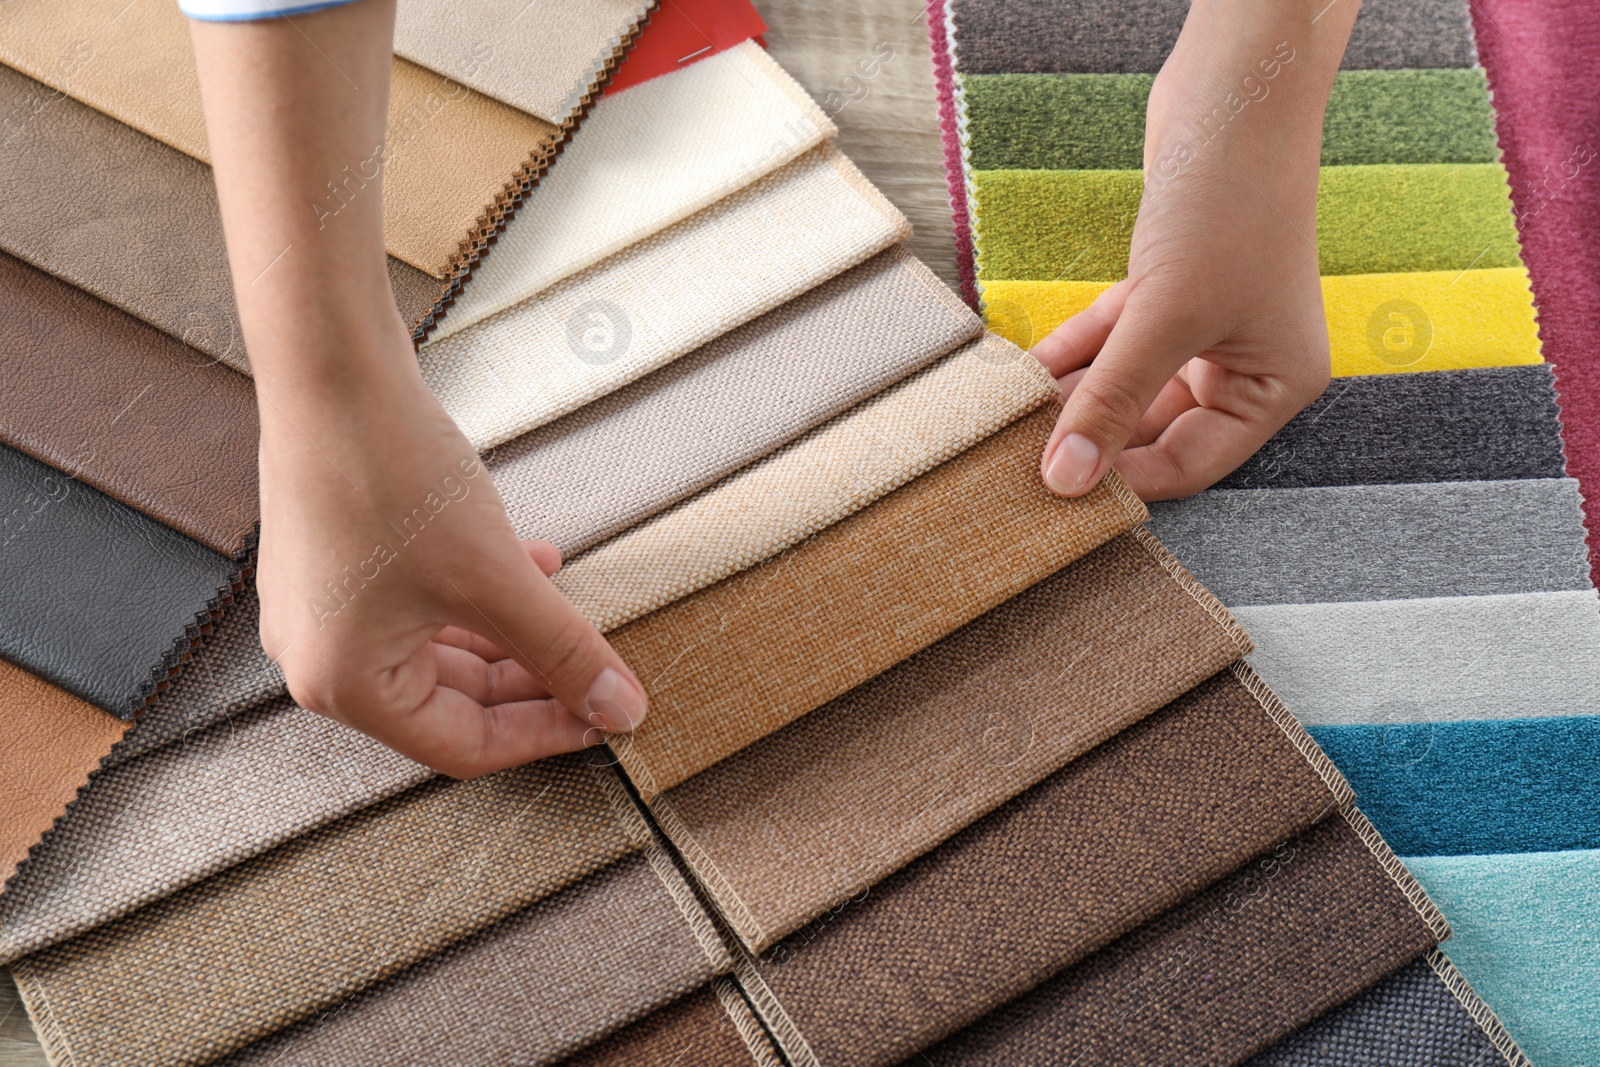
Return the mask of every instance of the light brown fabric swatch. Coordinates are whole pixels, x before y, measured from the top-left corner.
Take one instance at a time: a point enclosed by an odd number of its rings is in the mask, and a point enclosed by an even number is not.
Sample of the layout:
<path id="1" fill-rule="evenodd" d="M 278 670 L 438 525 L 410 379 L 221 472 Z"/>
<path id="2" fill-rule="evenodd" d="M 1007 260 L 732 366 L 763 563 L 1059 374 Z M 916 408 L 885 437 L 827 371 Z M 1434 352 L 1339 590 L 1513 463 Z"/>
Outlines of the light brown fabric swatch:
<path id="1" fill-rule="evenodd" d="M 470 229 L 491 210 L 524 165 L 554 149 L 562 135 L 557 126 L 475 92 L 425 68 L 397 58 L 393 70 L 385 160 L 353 160 L 348 172 L 329 176 L 344 198 L 360 195 L 381 170 L 386 241 L 392 255 L 441 279 L 450 273 Z M 0 21 L 0 61 L 201 161 L 209 160 L 199 89 L 187 24 L 176 4 L 157 0 L 17 0 Z M 330 194 L 320 209 L 335 215 L 345 200 Z"/>
<path id="2" fill-rule="evenodd" d="M 637 847 L 638 812 L 613 806 L 595 769 L 579 755 L 548 760 L 471 782 L 436 780 L 241 864 L 126 917 L 11 965 L 42 1042 L 58 1062 L 153 1065 L 204 1064 L 336 1004 L 578 880 Z"/>
<path id="3" fill-rule="evenodd" d="M 1222 607 L 1142 528 L 1117 538 L 889 670 L 655 798 L 651 809 L 750 949 L 757 953 L 892 873 L 982 816 L 1213 675 L 1249 651 L 1248 638 Z"/>
<path id="4" fill-rule="evenodd" d="M 0 814 L 0 886 L 9 880 L 30 850 L 62 814 L 92 772 L 130 725 L 9 663 L 0 660 Z"/>
<path id="5" fill-rule="evenodd" d="M 561 1062 L 563 1067 L 749 1067 L 778 1067 L 779 1062 L 761 1028 L 736 990 L 720 981 L 690 995 Z"/>
<path id="6" fill-rule="evenodd" d="M 1120 479 L 1111 478 L 1086 497 L 1068 501 L 1049 494 L 1038 475 L 1038 456 L 1058 410 L 1052 405 L 1031 414 L 797 547 L 612 632 L 609 640 L 651 694 L 652 712 L 637 732 L 612 742 L 622 764 L 648 800 L 914 653 L 1146 518 L 1145 508 Z"/>

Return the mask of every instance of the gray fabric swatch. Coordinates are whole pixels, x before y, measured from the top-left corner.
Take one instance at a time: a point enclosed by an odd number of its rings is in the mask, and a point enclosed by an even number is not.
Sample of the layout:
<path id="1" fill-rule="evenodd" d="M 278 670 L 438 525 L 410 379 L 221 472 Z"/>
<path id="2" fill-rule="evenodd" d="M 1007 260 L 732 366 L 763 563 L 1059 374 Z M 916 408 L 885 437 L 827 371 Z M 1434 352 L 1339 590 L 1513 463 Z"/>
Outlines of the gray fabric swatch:
<path id="1" fill-rule="evenodd" d="M 1177 38 L 1190 5 L 1183 0 L 952 0 L 956 62 L 962 73 L 1080 72 L 1085 73 L 1154 73 L 1160 69 Z M 1466 0 L 1365 0 L 1343 60 L 1345 69 L 1467 67 L 1477 60 Z"/>
<path id="2" fill-rule="evenodd" d="M 628 386 L 498 448 L 487 463 L 520 536 L 545 538 L 570 555 L 646 518 L 771 451 L 977 336 L 983 325 L 926 267 L 897 246 Z"/>
<path id="3" fill-rule="evenodd" d="M 1600 604 L 1592 590 L 1379 601 L 1235 607 L 1233 612 L 1257 645 L 1249 660 L 1297 719 L 1308 726 L 1362 723 L 1392 723 L 1582 715 L 1594 713 L 1600 697 Z"/>
<path id="4" fill-rule="evenodd" d="M 1213 490 L 1185 500 L 1151 504 L 1151 528 L 1196 577 L 1228 606 L 1417 598 L 1582 590 L 1590 587 L 1588 553 L 1577 481 L 1570 479 L 1523 480 L 1260 490 Z"/>

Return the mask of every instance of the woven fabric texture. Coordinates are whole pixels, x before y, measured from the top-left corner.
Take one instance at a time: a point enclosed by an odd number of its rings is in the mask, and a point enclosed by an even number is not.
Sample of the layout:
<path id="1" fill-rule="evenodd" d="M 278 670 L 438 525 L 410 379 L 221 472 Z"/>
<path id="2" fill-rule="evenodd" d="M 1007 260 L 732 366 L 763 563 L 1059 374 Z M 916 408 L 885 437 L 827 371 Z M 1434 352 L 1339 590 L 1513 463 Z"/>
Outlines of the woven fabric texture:
<path id="1" fill-rule="evenodd" d="M 893 668 L 662 794 L 652 805 L 659 821 L 750 949 L 758 952 L 866 889 L 1059 768 L 1217 673 L 1249 649 L 1242 631 L 1152 538 L 1138 531 L 1117 538 Z"/>
<path id="2" fill-rule="evenodd" d="M 1319 725 L 1357 722 L 1380 723 L 1566 715 L 1590 709 L 1600 685 L 1600 618 L 1594 589 L 1576 591 L 1310 604 L 1241 606 L 1234 610 L 1257 644 L 1252 663 L 1304 723 Z"/>
<path id="3" fill-rule="evenodd" d="M 112 1064 L 198 1064 L 208 1062 L 344 1000 L 580 879 L 634 849 L 627 827 L 605 797 L 594 771 L 576 757 L 561 757 L 470 782 L 434 781 L 284 846 L 78 938 L 13 962 L 13 973 L 44 1044 L 58 1060 Z"/>
<path id="4" fill-rule="evenodd" d="M 621 763 L 647 800 L 889 667 L 1143 520 L 1148 513 L 1119 478 L 1082 498 L 1067 502 L 1046 491 L 1037 474 L 1038 454 L 1056 413 L 1043 408 L 789 551 L 612 632 L 609 640 L 650 692 L 653 713 L 634 733 L 612 741 Z"/>
<path id="5" fill-rule="evenodd" d="M 1227 671 L 1093 750 L 903 869 L 776 946 L 761 958 L 757 969 L 819 1063 L 868 1067 L 899 1062 L 1004 1004 L 1321 820 L 1349 795 L 1333 768 L 1314 765 L 1315 749 L 1280 707 L 1268 711 L 1239 677 Z"/>
<path id="6" fill-rule="evenodd" d="M 982 322 L 902 247 L 896 246 L 637 381 L 495 450 L 487 465 L 519 535 L 550 540 L 568 556 L 644 519 L 773 450 L 821 422 L 871 396 L 982 332 Z"/>
<path id="7" fill-rule="evenodd" d="M 554 584 L 595 623 L 605 629 L 619 626 L 780 553 L 972 446 L 1057 394 L 1053 383 L 1035 361 L 1001 338 L 988 334 L 697 496 L 570 561 L 554 577 Z"/>
<path id="8" fill-rule="evenodd" d="M 642 1064 L 680 1064 L 698 1067 L 777 1067 L 779 1061 L 738 992 L 723 987 L 721 996 L 716 988 L 705 988 L 678 1001 L 637 1024 L 607 1038 L 562 1062 L 564 1067 L 635 1067 Z"/>
<path id="9" fill-rule="evenodd" d="M 1367 601 L 1581 590 L 1589 588 L 1589 567 L 1578 484 L 1572 479 L 1523 480 L 1265 490 L 1214 490 L 1186 500 L 1151 504 L 1151 528 L 1218 598 L 1230 605 Z"/>
<path id="10" fill-rule="evenodd" d="M 465 88 L 453 80 L 400 59 L 395 61 L 389 95 L 388 154 L 382 165 L 386 243 L 392 255 L 436 277 L 444 278 L 469 230 L 494 204 L 523 165 L 561 140 L 557 126 Z M 70 0 L 60 3 L 29 1 L 15 6 L 0 33 L 0 61 L 204 163 L 209 158 L 198 82 L 186 20 L 175 4 L 113 0 Z M 321 209 L 336 214 L 345 201 L 330 195 Z M 359 188 L 365 181 L 359 166 L 349 179 Z"/>
<path id="11" fill-rule="evenodd" d="M 557 166 L 518 212 L 517 222 L 500 237 L 434 332 L 445 337 L 539 293 L 551 285 L 707 207 L 821 144 L 834 131 L 831 122 L 758 45 L 749 43 L 598 102 Z"/>
<path id="12" fill-rule="evenodd" d="M 916 1063 L 944 1067 L 1041 1062 L 1060 1049 L 1097 1064 L 1149 1066 L 1239 1063 L 1429 952 L 1446 930 L 1436 912 L 1380 839 L 1365 837 L 1342 816 L 1333 816 L 1176 908 L 1050 980 L 916 1059 Z"/>
<path id="13" fill-rule="evenodd" d="M 425 379 L 474 446 L 484 451 L 573 410 L 661 366 L 882 251 L 909 235 L 904 218 L 831 146 L 824 144 L 751 186 L 523 302 L 451 336 L 423 346 L 418 355 Z"/>

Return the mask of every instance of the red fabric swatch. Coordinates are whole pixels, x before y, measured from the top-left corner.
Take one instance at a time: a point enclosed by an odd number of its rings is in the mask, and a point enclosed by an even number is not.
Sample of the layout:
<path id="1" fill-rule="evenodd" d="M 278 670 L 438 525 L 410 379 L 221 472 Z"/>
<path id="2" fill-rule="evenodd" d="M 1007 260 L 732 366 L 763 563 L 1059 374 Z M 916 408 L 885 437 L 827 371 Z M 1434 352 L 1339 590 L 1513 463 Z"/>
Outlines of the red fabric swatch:
<path id="1" fill-rule="evenodd" d="M 627 55 L 605 90 L 609 94 L 639 84 L 732 47 L 766 32 L 766 25 L 749 0 L 662 0 L 634 47 Z"/>

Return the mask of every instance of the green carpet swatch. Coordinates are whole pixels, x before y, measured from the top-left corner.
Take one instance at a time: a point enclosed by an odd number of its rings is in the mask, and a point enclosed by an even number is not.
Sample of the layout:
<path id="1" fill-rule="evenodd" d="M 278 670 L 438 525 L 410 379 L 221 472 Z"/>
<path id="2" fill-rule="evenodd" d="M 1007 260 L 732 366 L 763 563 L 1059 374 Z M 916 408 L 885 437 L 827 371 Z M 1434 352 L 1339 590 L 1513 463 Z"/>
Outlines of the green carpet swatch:
<path id="1" fill-rule="evenodd" d="M 1320 270 L 1324 276 L 1389 272 L 1449 271 L 1521 265 L 1505 169 L 1498 163 L 1479 164 L 1373 165 L 1331 167 L 1322 169 L 1317 218 Z M 974 198 L 979 220 L 977 246 L 980 279 L 1113 281 L 1126 276 L 1129 243 L 1142 192 L 1142 174 L 1137 170 L 998 170 L 974 172 Z"/>
<path id="2" fill-rule="evenodd" d="M 962 76 L 967 115 L 969 167 L 976 170 L 1025 169 L 1142 169 L 1146 104 L 1153 74 L 995 74 Z M 1484 74 L 1476 69 L 1343 71 L 1337 75 L 1325 117 L 1322 156 L 1323 166 L 1389 163 L 1492 163 L 1498 160 L 1493 111 Z M 1190 142 L 1197 145 L 1210 137 L 1209 129 L 1194 130 Z M 1268 95 L 1258 103 L 1269 105 L 1272 91 Z"/>

